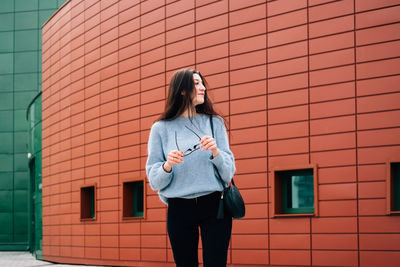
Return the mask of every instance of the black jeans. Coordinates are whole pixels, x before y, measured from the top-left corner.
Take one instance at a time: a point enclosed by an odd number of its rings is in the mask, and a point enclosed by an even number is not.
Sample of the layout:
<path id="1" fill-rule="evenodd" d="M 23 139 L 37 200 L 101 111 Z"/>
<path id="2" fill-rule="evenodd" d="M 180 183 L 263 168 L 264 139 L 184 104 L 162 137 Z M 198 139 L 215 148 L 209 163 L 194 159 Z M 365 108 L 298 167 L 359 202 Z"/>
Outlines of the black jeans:
<path id="1" fill-rule="evenodd" d="M 198 266 L 198 255 L 199 227 L 201 231 L 202 249 L 204 267 L 225 267 L 227 263 L 227 254 L 232 228 L 232 217 L 225 213 L 224 219 L 216 219 L 219 201 L 221 192 L 215 192 L 211 194 L 193 199 L 171 198 L 168 201 L 168 207 L 167 228 L 175 262 L 177 267 L 194 267 Z"/>

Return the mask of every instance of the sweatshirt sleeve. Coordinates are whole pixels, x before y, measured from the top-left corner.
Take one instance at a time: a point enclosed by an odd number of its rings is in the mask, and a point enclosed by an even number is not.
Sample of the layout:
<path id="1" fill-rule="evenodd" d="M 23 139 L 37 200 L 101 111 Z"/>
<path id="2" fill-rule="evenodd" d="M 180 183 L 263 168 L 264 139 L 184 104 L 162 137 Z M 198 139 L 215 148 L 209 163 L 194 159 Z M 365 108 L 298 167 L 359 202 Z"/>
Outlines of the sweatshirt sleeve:
<path id="1" fill-rule="evenodd" d="M 165 171 L 162 167 L 166 160 L 164 154 L 161 135 L 162 131 L 162 125 L 160 122 L 156 122 L 152 127 L 150 133 L 148 143 L 148 156 L 146 164 L 146 173 L 149 180 L 150 185 L 153 190 L 160 190 L 168 186 L 172 179 L 173 175 L 173 170 L 169 173 Z"/>
<path id="2" fill-rule="evenodd" d="M 214 133 L 214 137 L 220 152 L 215 158 L 211 158 L 212 163 L 216 166 L 222 179 L 227 183 L 230 182 L 236 170 L 234 158 L 233 154 L 230 149 L 229 142 L 226 129 L 224 123 L 222 119 L 218 117 L 213 117 Z"/>

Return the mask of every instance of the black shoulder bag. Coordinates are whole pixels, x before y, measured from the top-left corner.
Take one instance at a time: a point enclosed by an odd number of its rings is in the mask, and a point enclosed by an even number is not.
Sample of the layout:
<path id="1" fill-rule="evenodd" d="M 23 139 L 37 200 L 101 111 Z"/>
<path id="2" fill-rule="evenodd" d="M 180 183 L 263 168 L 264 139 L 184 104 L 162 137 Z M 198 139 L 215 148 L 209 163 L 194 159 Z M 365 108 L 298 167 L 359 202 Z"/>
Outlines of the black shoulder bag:
<path id="1" fill-rule="evenodd" d="M 245 216 L 245 205 L 242 197 L 238 189 L 235 185 L 233 178 L 232 177 L 232 182 L 229 186 L 225 184 L 220 175 L 218 170 L 214 164 L 215 173 L 216 172 L 219 180 L 223 186 L 224 190 L 222 192 L 217 215 L 217 219 L 224 219 L 224 209 L 225 207 L 234 219 L 239 219 Z M 214 133 L 212 115 L 210 115 L 210 121 L 212 133 L 214 139 Z"/>

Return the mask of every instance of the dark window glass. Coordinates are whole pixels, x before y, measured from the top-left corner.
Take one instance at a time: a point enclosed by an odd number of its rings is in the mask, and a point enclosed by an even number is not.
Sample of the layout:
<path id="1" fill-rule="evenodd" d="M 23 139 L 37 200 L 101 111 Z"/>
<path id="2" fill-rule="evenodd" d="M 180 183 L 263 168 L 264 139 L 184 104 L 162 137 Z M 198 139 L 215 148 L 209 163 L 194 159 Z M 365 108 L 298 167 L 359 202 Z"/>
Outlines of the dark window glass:
<path id="1" fill-rule="evenodd" d="M 396 211 L 400 211 L 400 163 L 393 163 L 391 164 L 392 178 L 391 176 L 392 182 L 392 187 L 391 191 L 392 199 L 392 210 Z"/>
<path id="2" fill-rule="evenodd" d="M 144 185 L 143 181 L 136 181 L 132 182 L 125 182 L 123 185 L 123 217 L 143 217 L 144 207 Z"/>
<path id="3" fill-rule="evenodd" d="M 81 188 L 81 219 L 91 219 L 95 218 L 95 189 L 94 185 L 89 187 L 85 187 Z"/>
<path id="4" fill-rule="evenodd" d="M 276 174 L 278 179 L 279 179 L 278 183 L 281 183 L 281 201 L 282 205 L 281 210 L 283 214 L 291 214 L 314 213 L 314 184 L 313 169 L 308 169 L 306 170 L 280 171 Z"/>

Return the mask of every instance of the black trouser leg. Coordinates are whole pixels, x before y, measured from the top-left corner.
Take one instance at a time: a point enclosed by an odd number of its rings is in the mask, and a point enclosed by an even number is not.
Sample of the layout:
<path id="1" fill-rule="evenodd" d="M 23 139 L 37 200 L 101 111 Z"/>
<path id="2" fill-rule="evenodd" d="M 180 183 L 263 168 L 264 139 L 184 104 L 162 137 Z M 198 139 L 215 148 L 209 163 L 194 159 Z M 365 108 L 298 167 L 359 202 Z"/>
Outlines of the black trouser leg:
<path id="1" fill-rule="evenodd" d="M 173 253 L 175 263 L 177 267 L 198 267 L 198 252 L 199 230 L 194 214 L 192 214 L 194 206 L 191 209 L 191 203 L 183 201 L 171 201 L 170 199 L 168 207 L 167 229 Z"/>
<path id="2" fill-rule="evenodd" d="M 232 225 L 232 218 L 227 216 L 222 220 L 214 218 L 210 218 L 204 221 L 200 224 L 202 244 L 203 246 L 203 257 L 204 267 L 225 267 L 227 263 L 227 254 L 231 235 Z"/>
<path id="3" fill-rule="evenodd" d="M 221 193 L 217 192 L 216 194 L 210 194 L 206 201 L 202 202 L 202 205 L 199 205 L 200 221 L 201 236 L 203 248 L 203 257 L 204 267 L 225 267 L 227 263 L 227 255 L 232 227 L 232 218 L 225 209 L 224 219 L 217 219 L 216 217 L 218 210 Z"/>

